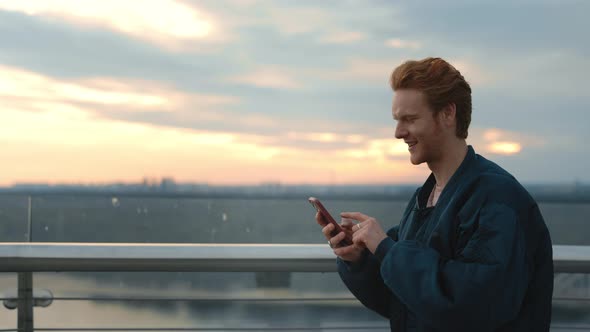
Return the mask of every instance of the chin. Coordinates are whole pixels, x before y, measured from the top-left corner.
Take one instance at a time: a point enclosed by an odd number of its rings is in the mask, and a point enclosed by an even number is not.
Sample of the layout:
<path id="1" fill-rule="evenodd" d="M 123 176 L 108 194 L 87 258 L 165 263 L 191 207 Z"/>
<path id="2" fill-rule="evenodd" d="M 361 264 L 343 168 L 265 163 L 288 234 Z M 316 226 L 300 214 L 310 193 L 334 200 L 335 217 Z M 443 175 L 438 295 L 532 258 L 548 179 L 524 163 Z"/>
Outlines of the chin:
<path id="1" fill-rule="evenodd" d="M 411 155 L 410 158 L 411 163 L 414 165 L 419 165 L 425 162 L 421 156 L 417 155 Z"/>

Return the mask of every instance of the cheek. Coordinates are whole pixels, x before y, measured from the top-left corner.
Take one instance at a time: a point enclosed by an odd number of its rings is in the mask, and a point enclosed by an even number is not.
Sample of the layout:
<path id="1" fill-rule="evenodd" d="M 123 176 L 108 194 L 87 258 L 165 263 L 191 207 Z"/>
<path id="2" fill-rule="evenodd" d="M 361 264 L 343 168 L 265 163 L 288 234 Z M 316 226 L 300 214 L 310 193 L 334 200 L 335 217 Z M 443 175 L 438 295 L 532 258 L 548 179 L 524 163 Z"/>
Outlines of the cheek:
<path id="1" fill-rule="evenodd" d="M 435 137 L 439 134 L 440 130 L 435 124 L 431 123 L 427 124 L 422 125 L 419 129 L 416 130 L 420 133 L 420 135 L 429 140 L 436 139 Z"/>
<path id="2" fill-rule="evenodd" d="M 412 128 L 410 132 L 416 137 L 419 138 L 424 136 L 428 133 L 428 129 L 423 126 L 419 124 L 415 124 L 410 127 Z"/>

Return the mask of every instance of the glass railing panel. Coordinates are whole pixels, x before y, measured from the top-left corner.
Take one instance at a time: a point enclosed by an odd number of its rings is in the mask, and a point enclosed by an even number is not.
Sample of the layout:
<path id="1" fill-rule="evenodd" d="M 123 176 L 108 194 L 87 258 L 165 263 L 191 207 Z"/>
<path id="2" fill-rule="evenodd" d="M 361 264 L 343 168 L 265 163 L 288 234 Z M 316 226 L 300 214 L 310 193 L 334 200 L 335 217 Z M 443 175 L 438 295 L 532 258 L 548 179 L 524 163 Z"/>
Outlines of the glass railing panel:
<path id="1" fill-rule="evenodd" d="M 40 195 L 32 198 L 33 241 L 67 242 L 220 243 L 326 243 L 313 219 L 314 210 L 305 199 L 281 198 L 246 199 L 198 198 L 172 196 L 152 197 L 135 197 L 123 195 L 100 196 Z M 299 296 L 316 292 L 300 290 L 296 284 L 332 286 L 336 287 L 335 295 L 351 296 L 334 273 L 329 283 L 316 282 L 317 277 L 304 273 L 270 274 L 246 273 L 172 273 L 168 274 L 150 273 L 79 273 L 36 274 L 35 286 L 59 291 L 62 297 L 126 295 L 129 290 L 133 295 L 144 294 L 161 297 L 181 296 L 258 297 L 265 297 L 282 293 Z M 554 244 L 579 245 L 590 245 L 590 229 L 584 226 L 590 214 L 590 204 L 540 202 L 540 206 L 553 238 Z M 557 275 L 555 284 L 554 319 L 555 324 L 577 323 L 588 324 L 588 318 L 582 313 L 589 312 L 586 300 L 589 288 L 586 274 L 576 278 L 569 275 Z M 361 211 L 375 216 L 385 227 L 397 224 L 405 207 L 405 201 L 323 199 L 324 204 L 335 216 L 341 211 Z M 3 241 L 25 241 L 27 232 L 28 200 L 26 196 L 0 196 L 1 236 Z M 111 306 L 125 308 L 150 307 L 163 308 L 163 313 L 179 307 L 192 316 L 193 312 L 186 308 L 199 305 L 195 302 L 126 301 Z M 262 302 L 234 301 L 221 305 L 221 301 L 211 305 L 222 313 L 234 310 L 247 312 L 253 308 L 263 308 Z M 42 317 L 53 310 L 76 310 L 76 301 L 56 300 L 49 308 L 35 308 L 35 314 Z M 110 310 L 111 302 L 93 300 L 84 304 L 94 310 Z M 271 308 L 307 307 L 310 301 L 290 300 Z M 2 322 L 15 322 L 16 311 L 1 310 L 0 318 Z M 327 301 L 328 307 L 349 308 L 340 302 Z M 361 310 L 366 310 L 355 301 L 351 302 Z M 369 316 L 371 320 L 382 321 L 376 316 Z M 89 318 L 102 316 L 90 313 Z M 12 282 L 16 283 L 16 277 L 11 277 Z"/>
<path id="2" fill-rule="evenodd" d="M 551 234 L 553 245 L 590 245 L 590 229 L 587 225 L 590 219 L 590 204 L 586 203 L 569 203 L 565 202 L 559 203 L 540 202 L 539 206 Z"/>
<path id="3" fill-rule="evenodd" d="M 0 242 L 19 242 L 26 241 L 28 236 L 28 197 L 24 195 L 16 195 L 0 194 Z"/>
<path id="4" fill-rule="evenodd" d="M 235 273 L 35 273 L 36 287 L 51 290 L 56 300 L 48 307 L 35 309 L 35 328 L 164 328 L 270 328 L 278 330 L 282 328 L 358 327 L 359 331 L 370 329 L 388 331 L 387 321 L 365 308 L 353 298 L 335 273 L 267 273 L 241 272 Z"/>
<path id="5" fill-rule="evenodd" d="M 28 236 L 28 211 L 29 200 L 27 195 L 6 195 L 2 194 L 0 197 L 0 242 L 22 242 L 27 240 Z M 13 329 L 17 329 L 17 311 L 8 309 L 5 305 L 11 306 L 14 302 L 6 299 L 17 296 L 17 273 L 0 273 L 0 311 L 0 330 Z"/>
<path id="6" fill-rule="evenodd" d="M 315 211 L 305 199 L 207 199 L 113 196 L 107 197 L 44 196 L 33 198 L 33 241 L 68 242 L 131 242 L 220 243 L 324 243 L 324 239 L 314 219 Z M 384 221 L 384 225 L 392 225 L 398 221 L 402 214 L 405 203 L 380 201 L 326 201 L 326 205 L 336 216 L 339 211 L 350 210 L 371 211 L 374 216 Z"/>
<path id="7" fill-rule="evenodd" d="M 555 275 L 553 298 L 553 304 L 552 323 L 556 328 L 561 327 L 565 328 L 578 327 L 590 331 L 590 274 L 574 273 L 561 273 Z"/>
<path id="8" fill-rule="evenodd" d="M 35 289 L 43 291 L 51 291 L 55 299 L 48 308 L 35 308 L 36 326 L 40 328 L 68 328 L 113 327 L 136 328 L 141 327 L 182 328 L 193 327 L 226 328 L 236 327 L 263 328 L 273 327 L 308 328 L 347 326 L 372 327 L 387 326 L 387 322 L 381 317 L 365 308 L 352 297 L 336 273 L 259 272 L 219 273 L 208 272 L 196 273 L 179 272 L 175 273 L 35 273 Z M 552 324 L 557 329 L 564 330 L 586 326 L 590 327 L 590 274 L 556 274 Z M 113 317 L 107 321 L 103 320 L 104 316 Z"/>
<path id="9" fill-rule="evenodd" d="M 121 195 L 105 196 L 86 196 L 44 195 L 32 199 L 33 241 L 70 242 L 144 242 L 211 243 L 324 243 L 323 239 L 313 218 L 314 211 L 305 199 L 283 198 L 237 199 L 218 198 L 212 199 L 168 196 L 148 197 L 137 197 Z M 555 244 L 578 245 L 590 245 L 590 228 L 584 226 L 590 216 L 590 204 L 540 202 L 540 206 Z M 369 200 L 363 199 L 356 200 L 328 199 L 323 202 L 331 213 L 336 216 L 342 211 L 361 211 L 377 218 L 385 229 L 399 223 L 406 201 Z M 26 227 L 26 198 L 11 202 L 0 202 L 0 210 L 9 211 L 12 217 L 5 218 L 9 221 L 4 228 L 11 228 L 3 236 L 9 239 L 23 238 Z"/>
<path id="10" fill-rule="evenodd" d="M 14 301 L 8 300 L 17 296 L 17 273 L 0 273 L 0 298 L 3 300 L 0 300 L 0 330 L 13 329 L 17 329 L 17 311 L 8 308 L 13 308 Z"/>

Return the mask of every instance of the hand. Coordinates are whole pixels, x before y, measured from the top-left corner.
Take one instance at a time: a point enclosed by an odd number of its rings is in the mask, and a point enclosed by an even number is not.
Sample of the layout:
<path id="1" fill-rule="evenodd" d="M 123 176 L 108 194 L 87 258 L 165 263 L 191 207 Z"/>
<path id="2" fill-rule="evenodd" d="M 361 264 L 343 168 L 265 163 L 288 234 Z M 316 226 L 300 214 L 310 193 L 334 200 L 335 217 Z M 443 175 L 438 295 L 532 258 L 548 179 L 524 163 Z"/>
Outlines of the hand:
<path id="1" fill-rule="evenodd" d="M 344 221 L 345 220 L 356 220 L 360 222 L 352 227 L 353 233 L 353 241 L 354 245 L 366 247 L 374 254 L 380 242 L 388 236 L 383 230 L 378 221 L 374 218 L 363 214 L 359 212 L 344 212 L 340 214 Z"/>
<path id="2" fill-rule="evenodd" d="M 359 261 L 365 248 L 365 247 L 354 244 L 346 246 L 339 246 L 340 242 L 346 238 L 347 234 L 352 234 L 353 232 L 352 227 L 353 225 L 351 221 L 344 221 L 341 225 L 344 231 L 334 236 L 331 235 L 335 228 L 332 224 L 327 222 L 319 212 L 317 212 L 315 217 L 318 224 L 325 227 L 322 228 L 322 232 L 328 241 L 333 250 L 334 254 L 346 261 L 353 262 Z"/>

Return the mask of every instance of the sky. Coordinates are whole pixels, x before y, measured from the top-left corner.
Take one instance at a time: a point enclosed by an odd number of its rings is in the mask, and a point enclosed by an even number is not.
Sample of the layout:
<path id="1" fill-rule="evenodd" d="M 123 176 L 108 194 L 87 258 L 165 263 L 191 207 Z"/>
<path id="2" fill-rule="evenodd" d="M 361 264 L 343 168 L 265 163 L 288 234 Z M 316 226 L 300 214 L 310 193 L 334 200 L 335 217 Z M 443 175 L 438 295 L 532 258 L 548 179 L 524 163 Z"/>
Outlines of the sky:
<path id="1" fill-rule="evenodd" d="M 468 141 L 479 154 L 500 164 L 524 183 L 560 183 L 589 182 L 590 98 L 587 81 L 590 76 L 589 1 L 361 1 L 333 0 L 320 1 L 194 0 L 14 0 L 0 2 L 0 187 L 23 183 L 74 184 L 138 183 L 144 178 L 224 185 L 272 183 L 293 184 L 395 184 L 422 183 L 430 172 L 426 165 L 412 166 L 406 144 L 395 138 L 391 109 L 392 93 L 388 80 L 393 69 L 404 61 L 432 56 L 442 57 L 459 69 L 473 88 L 473 112 Z"/>

